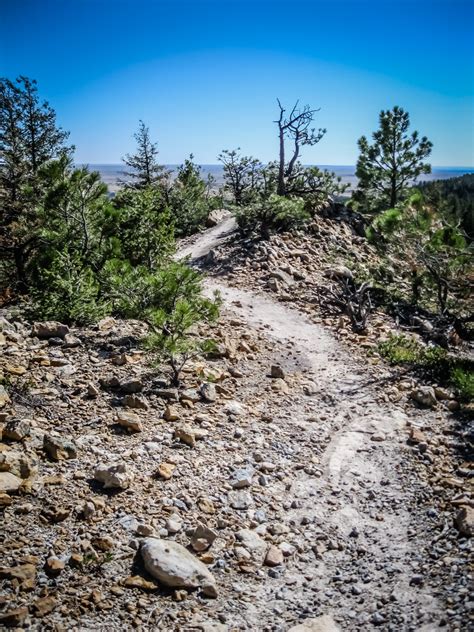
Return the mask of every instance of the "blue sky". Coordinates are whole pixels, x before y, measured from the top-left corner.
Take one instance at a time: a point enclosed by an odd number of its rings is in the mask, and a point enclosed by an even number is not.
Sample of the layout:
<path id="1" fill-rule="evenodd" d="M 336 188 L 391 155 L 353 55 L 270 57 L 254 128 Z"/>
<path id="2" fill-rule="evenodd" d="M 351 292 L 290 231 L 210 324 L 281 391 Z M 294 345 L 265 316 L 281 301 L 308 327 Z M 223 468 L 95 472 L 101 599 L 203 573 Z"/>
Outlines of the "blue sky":
<path id="1" fill-rule="evenodd" d="M 474 0 L 284 0 L 147 0 L 0 0 L 0 75 L 13 78 L 20 73 L 38 79 L 40 92 L 57 110 L 59 123 L 71 132 L 78 162 L 115 163 L 134 146 L 132 135 L 142 117 L 158 142 L 162 162 L 179 163 L 192 151 L 199 163 L 214 163 L 220 149 L 238 147 L 266 162 L 276 156 L 276 97 L 289 106 L 297 99 L 321 109 L 314 123 L 329 130 L 321 142 L 303 153 L 304 162 L 322 164 L 353 164 L 357 156 L 357 138 L 376 129 L 379 111 L 398 104 L 410 112 L 413 127 L 433 141 L 432 164 L 440 166 L 474 166 L 474 50 Z"/>

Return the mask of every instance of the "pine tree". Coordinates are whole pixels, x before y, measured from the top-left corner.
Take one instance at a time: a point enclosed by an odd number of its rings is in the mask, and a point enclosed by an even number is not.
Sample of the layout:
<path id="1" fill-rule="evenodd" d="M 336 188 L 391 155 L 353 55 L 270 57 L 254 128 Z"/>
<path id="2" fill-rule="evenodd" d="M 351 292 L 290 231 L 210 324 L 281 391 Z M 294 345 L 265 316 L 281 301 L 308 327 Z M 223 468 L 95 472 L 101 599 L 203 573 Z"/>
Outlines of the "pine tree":
<path id="1" fill-rule="evenodd" d="M 431 154 L 432 144 L 426 137 L 419 138 L 417 130 L 409 134 L 410 121 L 408 113 L 396 105 L 391 111 L 381 111 L 379 118 L 380 125 L 378 130 L 372 135 L 374 141 L 371 145 L 365 136 L 361 137 L 358 142 L 360 153 L 357 163 L 356 172 L 359 182 L 354 198 L 368 210 L 374 210 L 378 211 L 393 208 L 404 198 L 409 187 L 419 175 L 431 172 L 431 166 L 423 161 Z"/>
<path id="2" fill-rule="evenodd" d="M 132 180 L 126 185 L 136 188 L 143 188 L 163 182 L 169 174 L 164 167 L 157 162 L 158 151 L 157 144 L 151 141 L 149 129 L 141 119 L 138 130 L 134 135 L 137 145 L 136 153 L 126 155 L 123 161 L 132 171 L 126 173 Z"/>
<path id="3" fill-rule="evenodd" d="M 16 272 L 16 279 L 8 279 L 17 283 L 20 289 L 26 289 L 26 266 L 29 255 L 35 245 L 36 237 L 34 230 L 38 220 L 36 204 L 42 192 L 41 173 L 42 167 L 51 160 L 70 155 L 73 148 L 65 145 L 69 134 L 57 126 L 55 112 L 46 101 L 40 101 L 36 81 L 21 76 L 15 81 L 0 78 L 0 203 L 1 207 L 0 240 L 0 253 L 4 261 L 13 259 Z"/>

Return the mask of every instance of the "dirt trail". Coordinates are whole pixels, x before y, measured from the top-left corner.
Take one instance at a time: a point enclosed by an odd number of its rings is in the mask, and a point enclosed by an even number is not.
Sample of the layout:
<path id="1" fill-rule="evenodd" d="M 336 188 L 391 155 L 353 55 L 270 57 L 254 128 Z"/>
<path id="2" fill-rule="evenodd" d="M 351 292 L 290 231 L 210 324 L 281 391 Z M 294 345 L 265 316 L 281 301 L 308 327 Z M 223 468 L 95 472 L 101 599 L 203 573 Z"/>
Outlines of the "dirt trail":
<path id="1" fill-rule="evenodd" d="M 293 351 L 294 365 L 288 368 L 302 372 L 312 390 L 310 398 L 295 391 L 290 410 L 285 405 L 278 423 L 293 436 L 300 447 L 291 456 L 292 482 L 287 496 L 298 499 L 288 513 L 287 520 L 292 525 L 317 524 L 313 549 L 315 555 L 301 554 L 294 569 L 297 574 L 272 582 L 259 582 L 254 588 L 254 598 L 235 619 L 245 629 L 262 629 L 270 611 L 274 613 L 275 621 L 289 613 L 332 614 L 343 630 L 373 629 L 396 630 L 437 630 L 443 612 L 428 587 L 417 585 L 416 570 L 421 563 L 412 535 L 413 517 L 410 511 L 413 501 L 405 468 L 407 414 L 394 404 L 381 404 L 375 391 L 365 384 L 370 378 L 370 372 L 359 362 L 324 328 L 311 322 L 299 312 L 288 308 L 266 296 L 231 287 L 224 277 L 206 279 L 209 291 L 218 290 L 224 301 L 224 310 L 244 320 L 249 327 L 263 331 L 275 346 L 275 354 L 281 353 L 283 367 L 289 349 Z M 233 221 L 229 218 L 220 225 L 202 234 L 179 254 L 195 260 L 204 256 L 217 244 L 232 238 Z M 307 464 L 308 448 L 314 443 L 317 464 Z"/>

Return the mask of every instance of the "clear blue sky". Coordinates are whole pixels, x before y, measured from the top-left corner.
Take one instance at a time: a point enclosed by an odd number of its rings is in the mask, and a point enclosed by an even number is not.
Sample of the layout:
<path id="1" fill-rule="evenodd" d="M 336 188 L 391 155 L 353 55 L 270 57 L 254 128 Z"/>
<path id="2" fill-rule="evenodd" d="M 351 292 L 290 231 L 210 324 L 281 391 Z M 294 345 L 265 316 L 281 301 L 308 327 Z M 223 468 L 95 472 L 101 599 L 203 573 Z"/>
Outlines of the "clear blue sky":
<path id="1" fill-rule="evenodd" d="M 142 117 L 158 142 L 162 162 L 178 163 L 192 151 L 199 163 L 215 163 L 220 149 L 237 147 L 266 161 L 275 158 L 278 142 L 275 134 L 276 96 L 289 106 L 297 99 L 321 108 L 315 124 L 329 130 L 324 140 L 303 154 L 304 162 L 322 164 L 353 164 L 357 156 L 357 138 L 376 129 L 379 110 L 398 104 L 410 112 L 413 127 L 433 141 L 432 164 L 440 166 L 474 166 L 474 71 L 473 66 L 474 0 L 197 0 L 0 0 L 0 74 L 12 78 L 21 73 L 38 80 L 41 94 L 55 107 L 62 126 L 70 130 L 78 162 L 115 163 L 134 146 L 132 135 Z"/>

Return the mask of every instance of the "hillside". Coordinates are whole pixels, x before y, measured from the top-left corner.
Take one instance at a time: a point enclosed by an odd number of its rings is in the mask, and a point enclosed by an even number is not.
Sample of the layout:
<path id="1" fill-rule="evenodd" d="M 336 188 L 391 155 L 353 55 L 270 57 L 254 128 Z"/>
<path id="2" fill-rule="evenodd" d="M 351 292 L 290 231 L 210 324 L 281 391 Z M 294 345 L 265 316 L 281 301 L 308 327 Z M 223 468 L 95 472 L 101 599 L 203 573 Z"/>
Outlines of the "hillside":
<path id="1" fill-rule="evenodd" d="M 346 221 L 318 218 L 310 233 L 273 237 L 266 243 L 241 240 L 230 218 L 181 244 L 179 253 L 207 269 L 207 292 L 219 290 L 224 301 L 219 322 L 207 331 L 218 343 L 211 355 L 199 357 L 188 366 L 181 387 L 170 387 L 166 368 L 153 369 L 140 341 L 148 327 L 140 322 L 106 318 L 91 328 L 32 327 L 15 309 L 5 309 L 1 321 L 2 369 L 5 379 L 0 417 L 4 425 L 1 447 L 5 536 L 2 575 L 7 604 L 2 624 L 38 629 L 248 630 L 462 629 L 468 595 L 468 538 L 473 528 L 469 466 L 464 459 L 469 427 L 449 411 L 459 408 L 455 395 L 436 385 L 433 391 L 413 375 L 399 376 L 377 354 L 366 356 L 395 327 L 384 312 L 376 313 L 368 336 L 355 336 L 340 318 L 320 315 L 315 289 L 352 257 L 353 263 L 376 261 L 375 251 Z M 175 588 L 165 588 L 148 572 L 165 564 L 153 542 L 181 543 L 173 562 Z M 143 564 L 146 545 L 152 550 L 146 571 Z M 184 585 L 199 588 L 189 594 Z"/>

